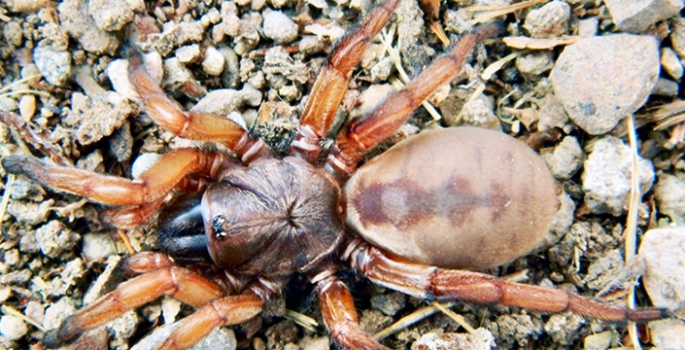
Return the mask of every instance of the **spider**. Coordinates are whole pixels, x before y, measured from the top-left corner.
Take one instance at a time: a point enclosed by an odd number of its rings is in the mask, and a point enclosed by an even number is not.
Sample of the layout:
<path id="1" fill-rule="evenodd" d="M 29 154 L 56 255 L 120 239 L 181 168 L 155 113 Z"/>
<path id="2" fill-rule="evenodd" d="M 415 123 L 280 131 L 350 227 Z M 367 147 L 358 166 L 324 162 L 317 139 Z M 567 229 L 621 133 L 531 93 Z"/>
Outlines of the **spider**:
<path id="1" fill-rule="evenodd" d="M 23 174 L 53 189 L 75 194 L 115 207 L 101 214 L 105 221 L 118 228 L 142 225 L 160 211 L 159 240 L 162 252 L 144 252 L 133 255 L 126 261 L 126 268 L 139 274 L 73 315 L 45 335 L 44 344 L 52 348 L 74 341 L 86 330 L 105 324 L 123 313 L 166 294 L 197 308 L 157 349 L 183 349 L 194 345 L 216 327 L 243 323 L 258 315 L 295 272 L 305 274 L 314 286 L 321 304 L 323 321 L 335 342 L 345 349 L 388 349 L 360 329 L 350 291 L 336 275 L 340 263 L 348 264 L 360 274 L 382 286 L 426 299 L 457 300 L 482 304 L 498 303 L 546 312 L 570 312 L 613 321 L 643 321 L 665 317 L 666 311 L 653 308 L 629 310 L 604 306 L 565 291 L 507 282 L 475 271 L 507 263 L 533 249 L 545 233 L 557 209 L 556 184 L 543 163 L 526 145 L 504 134 L 475 128 L 450 128 L 425 132 L 402 142 L 357 169 L 364 156 L 398 129 L 422 101 L 455 77 L 474 45 L 499 31 L 494 24 L 464 35 L 448 54 L 436 60 L 405 88 L 395 93 L 366 116 L 347 123 L 330 151 L 324 153 L 320 144 L 331 125 L 350 78 L 369 41 L 381 30 L 396 8 L 399 0 L 385 0 L 335 47 L 312 89 L 288 157 L 276 158 L 267 145 L 225 117 L 185 112 L 146 73 L 140 54 L 132 53 L 129 76 L 149 116 L 164 128 L 183 138 L 220 143 L 235 153 L 180 148 L 167 154 L 135 181 L 47 163 L 31 157 L 15 156 L 3 158 L 2 164 L 9 173 Z M 172 190 L 188 193 L 163 206 Z"/>

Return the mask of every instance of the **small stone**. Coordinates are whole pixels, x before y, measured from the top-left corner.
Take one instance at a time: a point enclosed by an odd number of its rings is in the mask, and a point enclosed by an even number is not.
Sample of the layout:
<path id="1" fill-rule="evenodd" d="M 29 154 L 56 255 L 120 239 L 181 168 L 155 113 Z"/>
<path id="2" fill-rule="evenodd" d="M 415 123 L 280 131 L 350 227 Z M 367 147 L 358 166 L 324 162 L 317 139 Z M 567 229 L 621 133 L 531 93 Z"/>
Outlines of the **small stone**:
<path id="1" fill-rule="evenodd" d="M 575 44 L 566 47 L 557 61 L 551 73 L 550 78 L 555 95 L 573 121 L 584 130 L 593 135 L 603 134 L 611 130 L 627 115 L 631 115 L 645 103 L 658 78 L 660 69 L 657 42 L 653 36 L 641 36 L 625 34 L 618 34 L 582 39 Z"/>
<path id="2" fill-rule="evenodd" d="M 685 222 L 684 217 L 685 219 L 685 181 L 682 180 L 672 175 L 664 173 L 658 174 L 658 181 L 654 188 L 654 194 L 659 212 L 662 215 L 670 216 L 673 221 L 678 222 Z"/>
<path id="3" fill-rule="evenodd" d="M 104 31 L 98 27 L 92 16 L 88 14 L 87 3 L 81 0 L 64 0 L 57 6 L 61 28 L 63 29 L 82 46 L 85 51 L 98 54 L 108 53 L 112 54 L 119 48 L 119 41 L 115 34 Z"/>
<path id="4" fill-rule="evenodd" d="M 685 18 L 678 17 L 674 17 L 669 21 L 671 25 L 671 32 L 670 36 L 672 46 L 674 50 L 680 58 L 685 58 Z"/>
<path id="5" fill-rule="evenodd" d="M 316 36 L 310 35 L 304 35 L 298 44 L 299 51 L 306 55 L 310 56 L 324 51 L 325 45 L 323 41 L 319 40 Z"/>
<path id="6" fill-rule="evenodd" d="M 25 336 L 28 332 L 28 328 L 21 318 L 11 315 L 5 315 L 0 318 L 0 333 L 9 339 L 13 341 L 19 340 Z"/>
<path id="7" fill-rule="evenodd" d="M 572 136 L 567 136 L 554 148 L 553 152 L 542 152 L 541 155 L 550 169 L 551 172 L 554 177 L 560 180 L 567 180 L 574 176 L 581 166 L 584 159 L 584 154 L 576 138 Z"/>
<path id="8" fill-rule="evenodd" d="M 660 77 L 654 87 L 651 93 L 653 95 L 659 96 L 674 97 L 678 96 L 679 90 L 679 84 L 669 79 Z"/>
<path id="9" fill-rule="evenodd" d="M 651 229 L 645 233 L 639 251 L 639 255 L 645 262 L 645 271 L 642 277 L 644 286 L 654 306 L 674 310 L 680 307 L 682 302 L 685 298 L 685 249 L 685 227 Z"/>
<path id="10" fill-rule="evenodd" d="M 496 345 L 494 337 L 489 331 L 483 328 L 477 328 L 473 334 L 463 333 L 443 333 L 432 331 L 422 335 L 420 339 L 413 344 L 412 349 L 419 350 L 451 350 L 455 349 L 464 350 L 487 350 L 495 348 Z"/>
<path id="11" fill-rule="evenodd" d="M 8 266 L 18 268 L 21 261 L 18 249 L 11 249 L 6 251 L 5 252 L 3 262 L 8 265 Z"/>
<path id="12" fill-rule="evenodd" d="M 654 23 L 678 15 L 679 11 L 683 8 L 683 4 L 682 0 L 645 0 L 641 1 L 625 0 L 604 0 L 614 22 L 619 30 L 636 33 L 642 32 Z"/>
<path id="13" fill-rule="evenodd" d="M 87 233 L 83 235 L 81 255 L 89 261 L 104 261 L 108 256 L 117 254 L 116 248 L 112 240 L 108 235 L 100 233 Z"/>
<path id="14" fill-rule="evenodd" d="M 524 54 L 516 58 L 516 67 L 522 75 L 530 80 L 537 81 L 543 73 L 550 70 L 554 67 L 553 54 L 551 51 L 534 51 L 527 54 Z"/>
<path id="15" fill-rule="evenodd" d="M 569 3 L 558 1 L 553 1 L 541 7 L 530 11 L 525 20 L 523 27 L 534 38 L 551 38 L 558 37 L 567 33 L 571 10 Z"/>
<path id="16" fill-rule="evenodd" d="M 103 30 L 109 32 L 121 30 L 122 28 L 133 20 L 134 12 L 127 0 L 88 0 L 88 12 L 93 18 L 98 27 Z"/>
<path id="17" fill-rule="evenodd" d="M 599 17 L 589 17 L 587 18 L 578 20 L 578 36 L 583 37 L 592 37 L 597 35 L 599 23 Z"/>
<path id="18" fill-rule="evenodd" d="M 36 231 L 36 238 L 42 253 L 51 258 L 55 258 L 64 252 L 73 252 L 73 250 L 80 240 L 80 236 L 67 228 L 61 221 L 53 220 L 48 223 L 40 227 Z"/>
<path id="19" fill-rule="evenodd" d="M 206 50 L 204 58 L 201 65 L 204 72 L 211 76 L 218 76 L 223 72 L 225 65 L 226 60 L 223 54 L 221 54 L 214 46 L 209 46 Z"/>
<path id="20" fill-rule="evenodd" d="M 538 335 L 542 334 L 543 326 L 541 322 L 538 318 L 533 318 L 529 315 L 522 315 L 514 314 L 501 316 L 496 319 L 496 323 L 495 330 L 493 332 L 498 342 L 498 346 L 505 348 L 514 348 L 513 344 L 516 344 L 520 347 L 524 347 L 527 345 L 531 345 L 531 339 L 535 339 Z"/>
<path id="21" fill-rule="evenodd" d="M 609 331 L 588 335 L 584 340 L 584 350 L 605 350 L 609 349 L 612 345 L 614 343 L 618 340 L 616 336 L 613 332 Z"/>
<path id="22" fill-rule="evenodd" d="M 371 306 L 375 309 L 380 311 L 384 314 L 390 316 L 394 316 L 398 312 L 405 307 L 406 303 L 406 299 L 405 295 L 397 292 L 393 292 L 386 294 L 382 294 L 376 295 L 371 298 Z"/>
<path id="23" fill-rule="evenodd" d="M 264 19 L 263 30 L 264 36 L 272 40 L 277 44 L 287 44 L 292 42 L 297 38 L 298 32 L 298 26 L 291 18 L 279 11 L 270 11 L 264 15 Z"/>
<path id="24" fill-rule="evenodd" d="M 480 96 L 470 99 L 466 102 L 456 118 L 460 123 L 462 125 L 468 125 L 495 130 L 501 130 L 501 126 L 499 120 L 494 112 L 494 103 L 492 99 L 482 93 Z"/>
<path id="25" fill-rule="evenodd" d="M 19 104 L 19 108 L 20 114 L 23 120 L 27 121 L 31 121 L 31 120 L 35 114 L 36 110 L 36 99 L 34 95 L 23 95 L 20 99 Z"/>
<path id="26" fill-rule="evenodd" d="M 668 47 L 663 47 L 661 50 L 661 65 L 664 71 L 679 82 L 683 74 L 683 66 L 679 58 L 673 49 Z"/>
<path id="27" fill-rule="evenodd" d="M 192 63 L 198 61 L 201 55 L 200 46 L 197 44 L 192 44 L 190 45 L 182 46 L 175 51 L 175 55 L 180 63 L 187 64 Z"/>
<path id="28" fill-rule="evenodd" d="M 656 349 L 681 350 L 685 350 L 685 321 L 674 318 L 666 319 L 648 322 L 648 326 L 650 334 L 650 342 L 654 347 Z"/>
<path id="29" fill-rule="evenodd" d="M 38 225 L 44 223 L 47 219 L 54 206 L 54 200 L 50 199 L 50 200 L 39 202 L 16 200 L 11 201 L 8 205 L 7 212 L 13 216 L 18 222 L 22 222 L 31 225 Z"/>
<path id="30" fill-rule="evenodd" d="M 109 288 L 117 282 L 117 277 L 118 269 L 123 259 L 117 255 L 110 255 L 107 259 L 105 270 L 99 274 L 95 282 L 91 284 L 91 285 L 83 297 L 83 301 L 86 305 L 91 303 L 107 292 Z"/>
<path id="31" fill-rule="evenodd" d="M 596 141 L 590 154 L 584 164 L 584 171 L 581 178 L 583 189 L 585 193 L 585 203 L 590 211 L 597 214 L 608 213 L 619 217 L 627 208 L 629 199 L 632 162 L 632 153 L 630 149 L 622 140 L 612 136 L 606 136 Z M 654 180 L 654 170 L 651 162 L 638 156 L 638 169 L 640 188 L 641 193 L 646 193 L 651 187 Z"/>
<path id="32" fill-rule="evenodd" d="M 53 303 L 47 308 L 45 312 L 45 316 L 42 324 L 45 329 L 51 329 L 58 328 L 65 319 L 76 312 L 76 308 L 65 298 L 60 298 L 57 302 Z"/>
<path id="33" fill-rule="evenodd" d="M 239 110 L 246 106 L 250 106 L 255 107 L 260 105 L 262 101 L 262 96 L 261 92 L 253 87 L 249 84 L 245 84 L 242 90 L 224 89 L 214 90 L 207 94 L 194 106 L 189 110 L 198 113 L 204 113 L 220 115 L 226 115 L 232 111 Z"/>
<path id="34" fill-rule="evenodd" d="M 305 350 L 330 350 L 331 346 L 331 339 L 327 336 L 313 338 L 308 336 L 304 336 L 298 343 L 299 348 Z"/>
<path id="35" fill-rule="evenodd" d="M 375 84 L 387 81 L 390 75 L 394 73 L 395 69 L 394 63 L 391 57 L 385 57 L 379 61 L 372 67 L 370 71 L 371 75 L 371 82 Z"/>
<path id="36" fill-rule="evenodd" d="M 41 74 L 51 85 L 58 86 L 64 86 L 72 74 L 71 57 L 70 53 L 65 51 L 61 52 L 58 52 L 47 46 L 40 46 L 34 49 L 34 61 Z"/>

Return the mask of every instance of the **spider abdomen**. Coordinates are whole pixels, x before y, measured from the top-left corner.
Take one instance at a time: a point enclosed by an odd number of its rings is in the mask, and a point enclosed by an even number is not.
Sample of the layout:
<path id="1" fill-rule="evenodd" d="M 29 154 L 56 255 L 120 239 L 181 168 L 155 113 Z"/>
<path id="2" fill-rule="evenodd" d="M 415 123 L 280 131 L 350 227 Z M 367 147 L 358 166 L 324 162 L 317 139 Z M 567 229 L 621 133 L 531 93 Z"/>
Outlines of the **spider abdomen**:
<path id="1" fill-rule="evenodd" d="M 503 133 L 470 127 L 463 127 L 428 131 L 403 141 L 359 169 L 346 185 L 348 224 L 368 241 L 379 247 L 412 261 L 452 268 L 481 269 L 501 265 L 527 253 L 535 247 L 546 233 L 558 206 L 555 182 L 543 161 L 525 144 Z"/>

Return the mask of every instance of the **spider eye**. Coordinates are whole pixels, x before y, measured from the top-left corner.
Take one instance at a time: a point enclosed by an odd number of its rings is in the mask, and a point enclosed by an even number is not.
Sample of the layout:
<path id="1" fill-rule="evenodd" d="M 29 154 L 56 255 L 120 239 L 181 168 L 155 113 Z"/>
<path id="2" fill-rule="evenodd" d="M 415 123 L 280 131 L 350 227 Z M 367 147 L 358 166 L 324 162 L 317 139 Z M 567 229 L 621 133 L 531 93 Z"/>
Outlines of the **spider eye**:
<path id="1" fill-rule="evenodd" d="M 227 232 L 225 230 L 226 219 L 225 217 L 221 215 L 216 215 L 218 216 L 215 216 L 212 222 L 212 228 L 214 232 L 215 237 L 219 239 L 223 239 L 227 236 Z"/>

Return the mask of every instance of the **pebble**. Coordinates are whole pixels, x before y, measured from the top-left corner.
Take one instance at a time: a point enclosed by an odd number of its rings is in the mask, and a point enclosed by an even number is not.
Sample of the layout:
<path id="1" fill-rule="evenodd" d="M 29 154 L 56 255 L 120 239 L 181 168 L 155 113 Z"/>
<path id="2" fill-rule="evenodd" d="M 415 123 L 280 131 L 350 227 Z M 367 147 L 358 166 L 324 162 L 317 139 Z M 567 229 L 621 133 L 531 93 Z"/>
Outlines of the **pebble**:
<path id="1" fill-rule="evenodd" d="M 70 53 L 66 51 L 59 52 L 47 46 L 40 46 L 35 48 L 33 53 L 36 66 L 45 79 L 52 85 L 57 86 L 65 86 L 72 74 L 71 57 Z"/>
<path id="2" fill-rule="evenodd" d="M 458 114 L 456 118 L 460 125 L 466 125 L 475 126 L 488 129 L 497 130 L 501 130 L 500 122 L 494 112 L 494 103 L 491 98 L 483 94 L 479 95 L 481 96 L 467 100 L 460 112 Z M 448 123 L 449 126 L 453 125 L 452 123 Z"/>
<path id="3" fill-rule="evenodd" d="M 279 11 L 271 11 L 264 14 L 263 30 L 264 36 L 272 40 L 277 44 L 287 44 L 292 42 L 297 38 L 298 32 L 298 26 L 291 18 Z"/>
<path id="4" fill-rule="evenodd" d="M 551 316 L 544 326 L 544 329 L 547 334 L 552 336 L 553 340 L 561 345 L 572 345 L 577 335 L 578 330 L 586 323 L 586 319 L 581 316 L 569 313 L 562 314 L 555 314 Z"/>
<path id="5" fill-rule="evenodd" d="M 299 348 L 305 350 L 330 350 L 331 346 L 331 339 L 327 336 L 317 337 L 313 338 L 308 336 L 304 336 L 298 343 Z"/>
<path id="6" fill-rule="evenodd" d="M 645 272 L 642 278 L 644 286 L 654 306 L 675 310 L 685 299 L 685 249 L 685 227 L 677 227 L 673 228 L 665 228 L 651 229 L 645 233 L 639 251 L 639 256 L 643 258 L 645 263 Z"/>
<path id="7" fill-rule="evenodd" d="M 685 249 L 685 227 L 676 227 L 674 228 L 663 228 L 653 229 L 646 232 L 639 250 L 639 255 L 645 262 L 645 271 L 642 277 L 643 284 L 654 306 L 666 308 L 673 311 L 679 308 L 685 299 Z M 685 345 L 685 323 L 682 319 L 673 318 L 649 322 L 650 338 L 652 344 L 661 349 L 685 349 L 685 347 L 673 347 L 674 344 Z"/>
<path id="8" fill-rule="evenodd" d="M 74 314 L 78 310 L 65 298 L 60 298 L 57 302 L 53 303 L 45 310 L 45 314 L 44 319 L 42 324 L 45 329 L 53 329 L 59 327 L 63 321 L 70 315 Z"/>
<path id="9" fill-rule="evenodd" d="M 134 13 L 133 9 L 127 0 L 88 0 L 88 12 L 93 18 L 97 26 L 104 31 L 111 32 L 121 30 L 122 28 L 133 20 Z"/>
<path id="10" fill-rule="evenodd" d="M 536 81 L 540 79 L 541 74 L 550 70 L 554 67 L 553 54 L 551 51 L 534 51 L 529 53 L 518 56 L 515 61 L 516 67 L 523 76 L 530 80 Z"/>
<path id="11" fill-rule="evenodd" d="M 390 292 L 392 293 L 374 295 L 370 300 L 372 308 L 380 311 L 384 314 L 388 316 L 394 316 L 398 312 L 405 307 L 406 303 L 406 299 L 405 295 L 397 292 Z"/>
<path id="12" fill-rule="evenodd" d="M 654 349 L 685 350 L 685 321 L 675 318 L 649 322 L 648 325 L 650 342 L 654 347 Z"/>
<path id="13" fill-rule="evenodd" d="M 12 341 L 16 341 L 24 337 L 28 332 L 28 328 L 21 318 L 13 315 L 5 315 L 0 318 L 0 333 Z"/>
<path id="14" fill-rule="evenodd" d="M 323 41 L 319 40 L 316 36 L 312 35 L 304 35 L 298 44 L 299 51 L 308 56 L 310 56 L 321 52 L 325 49 L 325 45 Z"/>
<path id="15" fill-rule="evenodd" d="M 648 27 L 657 22 L 678 15 L 679 11 L 683 8 L 683 4 L 682 0 L 644 0 L 640 1 L 628 0 L 604 0 L 605 3 L 611 15 L 613 21 L 619 30 L 628 32 L 639 33 L 645 31 Z"/>
<path id="16" fill-rule="evenodd" d="M 599 17 L 589 17 L 587 18 L 578 20 L 578 36 L 583 37 L 592 37 L 597 35 L 599 23 Z"/>
<path id="17" fill-rule="evenodd" d="M 520 347 L 525 347 L 529 345 L 533 345 L 532 341 L 542 334 L 543 328 L 542 323 L 538 317 L 534 318 L 529 315 L 523 314 L 513 314 L 511 315 L 505 315 L 497 317 L 496 323 L 487 327 L 492 330 L 498 342 L 498 346 L 507 349 L 513 349 L 515 343 Z"/>
<path id="18" fill-rule="evenodd" d="M 495 338 L 489 331 L 483 328 L 478 328 L 472 334 L 464 333 L 444 333 L 432 331 L 422 335 L 420 339 L 413 344 L 412 349 L 419 350 L 451 350 L 455 349 L 466 350 L 489 350 L 496 347 Z"/>
<path id="19" fill-rule="evenodd" d="M 178 61 L 184 64 L 187 64 L 198 61 L 201 55 L 200 46 L 197 44 L 192 44 L 190 45 L 186 45 L 179 48 L 175 51 L 175 57 L 178 58 Z"/>
<path id="20" fill-rule="evenodd" d="M 679 84 L 669 79 L 660 77 L 654 87 L 651 93 L 653 95 L 660 96 L 673 97 L 677 97 L 679 90 Z"/>
<path id="21" fill-rule="evenodd" d="M 624 34 L 618 34 L 582 39 L 575 44 L 567 46 L 559 57 L 551 74 L 550 79 L 556 96 L 572 120 L 585 131 L 593 135 L 603 134 L 611 130 L 627 115 L 632 114 L 645 103 L 657 81 L 660 69 L 657 43 L 655 37 Z"/>
<path id="22" fill-rule="evenodd" d="M 108 256 L 117 254 L 116 248 L 111 238 L 107 234 L 89 232 L 83 235 L 81 254 L 88 261 L 104 261 Z"/>
<path id="23" fill-rule="evenodd" d="M 19 107 L 20 114 L 23 120 L 27 121 L 31 121 L 31 120 L 35 114 L 36 110 L 36 99 L 35 95 L 28 94 L 30 95 L 24 95 L 20 98 L 18 107 Z"/>
<path id="24" fill-rule="evenodd" d="M 194 106 L 189 110 L 192 112 L 213 114 L 225 116 L 232 111 L 238 110 L 246 106 L 250 106 L 255 107 L 260 105 L 263 97 L 261 92 L 249 84 L 245 84 L 242 90 L 226 89 L 220 89 L 212 91 L 207 94 Z"/>
<path id="25" fill-rule="evenodd" d="M 584 339 L 584 350 L 605 350 L 610 348 L 613 343 L 617 343 L 618 340 L 616 335 L 611 331 L 607 331 L 589 335 Z"/>
<path id="26" fill-rule="evenodd" d="M 53 220 L 40 227 L 36 231 L 36 239 L 42 253 L 51 258 L 57 258 L 61 253 L 69 251 L 73 252 L 73 250 L 79 242 L 81 237 L 76 233 L 70 230 L 61 222 L 56 220 Z"/>
<path id="27" fill-rule="evenodd" d="M 219 76 L 223 71 L 226 63 L 226 59 L 222 53 L 218 51 L 214 46 L 210 46 L 206 48 L 205 56 L 201 64 L 203 71 L 207 74 L 211 76 Z"/>
<path id="28" fill-rule="evenodd" d="M 669 216 L 675 221 L 679 221 L 685 218 L 685 181 L 682 180 L 672 175 L 664 173 L 658 174 L 658 181 L 654 188 L 654 195 L 657 205 L 658 210 L 661 215 Z"/>
<path id="29" fill-rule="evenodd" d="M 664 71 L 673 78 L 679 82 L 683 74 L 683 66 L 678 56 L 672 48 L 666 47 L 661 48 L 661 65 Z"/>
<path id="30" fill-rule="evenodd" d="M 551 172 L 554 177 L 560 180 L 567 180 L 574 176 L 581 166 L 585 156 L 576 137 L 570 136 L 566 136 L 554 149 L 553 151 L 544 151 L 540 154 L 545 161 Z"/>
<path id="31" fill-rule="evenodd" d="M 674 17 L 669 21 L 671 25 L 671 32 L 670 37 L 672 46 L 674 50 L 679 56 L 681 58 L 685 58 L 685 18 L 678 17 Z"/>
<path id="32" fill-rule="evenodd" d="M 568 30 L 571 8 L 568 3 L 560 1 L 553 1 L 541 7 L 530 11 L 525 20 L 523 27 L 533 38 L 554 38 L 566 34 Z"/>
<path id="33" fill-rule="evenodd" d="M 16 200 L 11 201 L 8 205 L 7 212 L 13 216 L 18 221 L 30 225 L 38 225 L 46 221 L 54 206 L 54 200 L 50 199 L 50 200 L 39 202 Z"/>
<path id="34" fill-rule="evenodd" d="M 88 145 L 99 141 L 103 138 L 110 135 L 124 124 L 129 116 L 135 115 L 136 111 L 135 107 L 124 96 L 112 91 L 108 91 L 100 95 L 95 96 L 91 98 L 80 93 L 76 93 L 72 94 L 71 103 L 72 107 L 62 121 L 64 125 L 76 128 L 75 132 L 71 133 L 71 137 L 76 140 L 82 145 Z"/>
<path id="35" fill-rule="evenodd" d="M 99 28 L 92 16 L 88 14 L 86 1 L 78 0 L 64 0 L 57 6 L 61 28 L 65 30 L 69 36 L 75 39 L 85 51 L 97 54 L 114 54 L 119 46 L 119 41 L 115 34 L 106 32 Z"/>
<path id="36" fill-rule="evenodd" d="M 595 142 L 592 150 L 584 164 L 584 171 L 581 178 L 583 189 L 585 193 L 585 204 L 591 212 L 599 214 L 608 213 L 618 217 L 627 209 L 629 197 L 632 162 L 632 154 L 630 148 L 622 140 L 612 136 L 605 136 Z M 638 156 L 638 169 L 640 188 L 641 193 L 646 193 L 651 187 L 654 180 L 654 169 L 651 162 Z"/>

